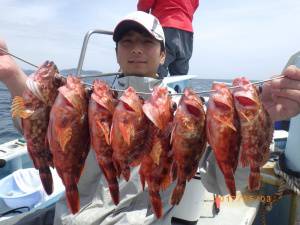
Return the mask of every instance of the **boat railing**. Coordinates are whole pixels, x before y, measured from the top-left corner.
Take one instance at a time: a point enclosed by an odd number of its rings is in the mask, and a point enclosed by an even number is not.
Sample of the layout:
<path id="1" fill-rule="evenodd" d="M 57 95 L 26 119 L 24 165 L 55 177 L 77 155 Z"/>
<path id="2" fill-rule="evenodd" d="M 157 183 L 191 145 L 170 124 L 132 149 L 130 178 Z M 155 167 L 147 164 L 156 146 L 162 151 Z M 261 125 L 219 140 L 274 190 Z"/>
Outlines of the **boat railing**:
<path id="1" fill-rule="evenodd" d="M 82 71 L 82 68 L 85 57 L 88 44 L 91 36 L 95 34 L 112 35 L 113 35 L 113 32 L 111 31 L 96 29 L 95 29 L 87 32 L 84 38 L 83 44 L 82 47 L 78 64 L 76 72 L 77 77 L 78 75 L 79 77 Z"/>

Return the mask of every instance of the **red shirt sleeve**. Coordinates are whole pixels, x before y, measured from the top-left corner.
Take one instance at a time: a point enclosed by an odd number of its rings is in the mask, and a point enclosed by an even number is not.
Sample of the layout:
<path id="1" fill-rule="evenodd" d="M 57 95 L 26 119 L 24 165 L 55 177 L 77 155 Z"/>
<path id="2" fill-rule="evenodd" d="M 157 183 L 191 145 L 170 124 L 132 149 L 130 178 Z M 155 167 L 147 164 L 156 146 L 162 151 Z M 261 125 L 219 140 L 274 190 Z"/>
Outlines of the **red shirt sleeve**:
<path id="1" fill-rule="evenodd" d="M 139 0 L 137 5 L 137 9 L 140 11 L 143 11 L 149 13 L 152 8 L 154 4 L 155 0 Z"/>
<path id="2" fill-rule="evenodd" d="M 199 5 L 199 0 L 196 0 L 194 4 L 194 6 L 195 12 L 198 7 Z"/>

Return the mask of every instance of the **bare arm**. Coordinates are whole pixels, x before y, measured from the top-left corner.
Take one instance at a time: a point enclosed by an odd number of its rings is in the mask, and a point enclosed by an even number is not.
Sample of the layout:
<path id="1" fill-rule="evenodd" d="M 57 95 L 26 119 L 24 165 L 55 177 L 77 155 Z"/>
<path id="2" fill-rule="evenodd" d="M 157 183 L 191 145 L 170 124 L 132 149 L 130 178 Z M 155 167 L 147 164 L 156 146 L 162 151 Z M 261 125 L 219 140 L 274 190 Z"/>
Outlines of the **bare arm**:
<path id="1" fill-rule="evenodd" d="M 0 81 L 6 85 L 11 94 L 12 98 L 18 95 L 21 96 L 25 88 L 27 76 L 26 75 L 16 63 L 13 58 L 9 56 L 0 51 Z M 5 41 L 0 39 L 0 48 L 7 50 L 7 47 Z"/>
<path id="2" fill-rule="evenodd" d="M 137 9 L 140 11 L 143 11 L 149 13 L 152 8 L 153 8 L 155 0 L 139 0 L 137 5 Z"/>

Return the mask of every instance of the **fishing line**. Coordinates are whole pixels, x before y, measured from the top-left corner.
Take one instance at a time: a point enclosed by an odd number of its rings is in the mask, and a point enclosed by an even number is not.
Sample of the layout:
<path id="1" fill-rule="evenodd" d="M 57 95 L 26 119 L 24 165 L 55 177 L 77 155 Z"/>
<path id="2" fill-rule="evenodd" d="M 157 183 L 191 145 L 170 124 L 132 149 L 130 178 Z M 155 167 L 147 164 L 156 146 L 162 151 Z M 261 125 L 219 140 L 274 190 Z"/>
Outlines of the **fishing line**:
<path id="1" fill-rule="evenodd" d="M 36 68 L 40 68 L 38 66 L 34 64 L 7 51 L 1 48 L 0 47 L 0 51 L 1 51 L 19 60 Z M 123 74 L 120 72 L 115 72 L 111 73 L 104 73 L 92 75 L 81 76 L 81 78 L 101 77 L 104 76 L 111 76 L 113 75 L 120 76 Z M 249 83 L 248 85 L 258 85 L 277 79 L 284 78 L 284 75 L 280 75 L 266 80 L 258 81 Z M 214 92 L 216 92 L 216 90 L 207 90 L 206 91 L 194 92 L 198 95 L 207 94 Z M 150 95 L 153 93 L 145 92 L 135 92 L 138 94 L 146 95 Z M 242 86 L 232 86 L 227 88 L 231 89 L 242 88 L 240 87 Z M 126 90 L 115 89 L 111 88 L 111 90 L 119 92 L 123 92 Z M 92 84 L 84 82 L 81 82 L 84 84 L 92 88 L 93 86 Z M 172 93 L 170 95 L 182 95 L 185 93 Z M 66 78 L 64 75 L 59 74 L 59 76 Z"/>

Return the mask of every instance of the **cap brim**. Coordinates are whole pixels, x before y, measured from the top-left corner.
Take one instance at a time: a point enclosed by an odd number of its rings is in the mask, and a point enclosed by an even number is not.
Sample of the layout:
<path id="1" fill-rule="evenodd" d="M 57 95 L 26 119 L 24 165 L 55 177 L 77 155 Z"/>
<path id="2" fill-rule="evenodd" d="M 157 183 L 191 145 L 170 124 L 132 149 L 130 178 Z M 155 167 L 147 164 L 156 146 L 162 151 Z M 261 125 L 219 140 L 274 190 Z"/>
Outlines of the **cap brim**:
<path id="1" fill-rule="evenodd" d="M 140 29 L 145 31 L 155 38 L 156 40 L 156 37 L 155 37 L 141 24 L 133 20 L 124 20 L 120 22 L 116 27 L 113 34 L 113 40 L 116 42 L 118 42 L 123 36 L 126 33 L 130 30 Z"/>

